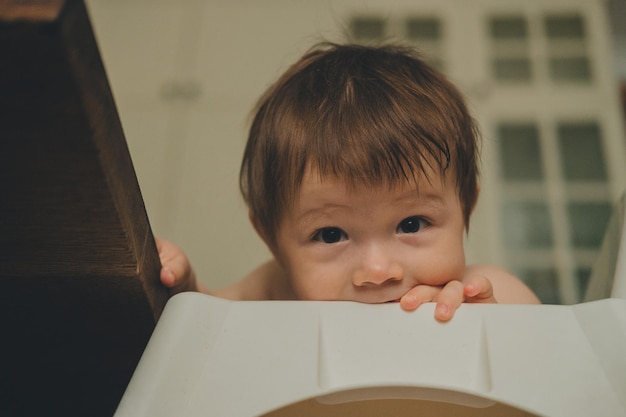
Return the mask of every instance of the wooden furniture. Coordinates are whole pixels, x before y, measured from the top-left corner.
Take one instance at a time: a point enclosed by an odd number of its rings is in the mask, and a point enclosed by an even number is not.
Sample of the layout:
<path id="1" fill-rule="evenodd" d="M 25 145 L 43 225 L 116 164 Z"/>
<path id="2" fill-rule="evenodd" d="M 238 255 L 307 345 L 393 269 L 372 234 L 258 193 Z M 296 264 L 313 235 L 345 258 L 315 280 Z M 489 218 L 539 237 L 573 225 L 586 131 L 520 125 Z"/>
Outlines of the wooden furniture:
<path id="1" fill-rule="evenodd" d="M 34 415 L 105 416 L 113 414 L 167 299 L 167 293 L 159 283 L 160 263 L 123 133 L 84 4 L 78 0 L 0 0 L 0 324 L 0 393 L 0 416 Z"/>

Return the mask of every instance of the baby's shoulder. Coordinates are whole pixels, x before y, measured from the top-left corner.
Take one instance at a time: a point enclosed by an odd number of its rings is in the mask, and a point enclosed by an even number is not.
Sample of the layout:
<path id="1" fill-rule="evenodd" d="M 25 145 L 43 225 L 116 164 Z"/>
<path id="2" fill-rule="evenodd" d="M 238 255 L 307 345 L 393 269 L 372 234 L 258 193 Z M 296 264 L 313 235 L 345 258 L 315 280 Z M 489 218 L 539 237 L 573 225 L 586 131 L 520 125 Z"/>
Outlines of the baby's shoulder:
<path id="1" fill-rule="evenodd" d="M 260 265 L 249 273 L 239 281 L 229 286 L 214 292 L 213 295 L 232 300 L 277 300 L 291 298 L 286 295 L 290 293 L 284 271 L 273 258 L 272 259 Z"/>

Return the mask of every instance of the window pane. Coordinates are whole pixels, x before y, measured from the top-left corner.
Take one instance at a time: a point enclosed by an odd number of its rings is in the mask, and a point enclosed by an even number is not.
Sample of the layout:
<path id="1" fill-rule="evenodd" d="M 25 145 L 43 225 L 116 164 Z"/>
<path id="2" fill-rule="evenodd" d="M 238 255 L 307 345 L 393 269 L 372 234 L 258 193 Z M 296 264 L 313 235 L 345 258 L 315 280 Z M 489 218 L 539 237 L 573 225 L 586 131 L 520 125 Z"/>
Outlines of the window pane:
<path id="1" fill-rule="evenodd" d="M 505 244 L 509 248 L 517 249 L 522 248 L 547 248 L 551 247 L 553 243 L 550 214 L 547 205 L 543 202 L 509 202 L 504 206 L 502 231 Z"/>
<path id="2" fill-rule="evenodd" d="M 586 292 L 591 274 L 591 268 L 586 267 L 586 268 L 579 267 L 576 271 L 576 281 L 581 298 L 581 302 Z"/>
<path id="3" fill-rule="evenodd" d="M 558 288 L 557 272 L 553 269 L 523 269 L 516 272 L 517 276 L 530 287 L 544 304 L 560 304 L 560 298 Z"/>
<path id="4" fill-rule="evenodd" d="M 507 40 L 511 39 L 522 40 L 526 38 L 527 34 L 526 20 L 520 16 L 513 16 L 511 17 L 498 17 L 490 19 L 489 23 L 490 35 L 494 40 Z"/>
<path id="5" fill-rule="evenodd" d="M 493 69 L 495 78 L 500 81 L 515 81 L 528 82 L 531 78 L 531 68 L 530 59 L 522 57 L 520 58 L 497 58 L 492 61 Z"/>
<path id="6" fill-rule="evenodd" d="M 383 38 L 385 33 L 385 22 L 382 18 L 372 17 L 358 17 L 351 20 L 351 31 L 354 38 L 358 40 L 371 40 Z"/>
<path id="7" fill-rule="evenodd" d="M 546 33 L 549 38 L 581 39 L 585 37 L 584 28 L 584 23 L 582 17 L 578 15 L 554 15 L 545 17 L 545 25 Z"/>
<path id="8" fill-rule="evenodd" d="M 509 180 L 534 181 L 542 180 L 544 176 L 543 172 L 538 130 L 536 126 L 532 124 L 504 124 L 499 127 L 498 132 L 500 143 L 500 151 L 501 169 L 504 179 Z"/>
<path id="9" fill-rule="evenodd" d="M 558 125 L 558 138 L 559 146 L 562 162 L 563 176 L 568 181 L 601 181 L 607 178 L 606 170 L 602 147 L 601 136 L 599 126 L 595 123 L 567 123 Z"/>
<path id="10" fill-rule="evenodd" d="M 591 79 L 591 70 L 589 61 L 587 57 L 571 57 L 567 58 L 550 58 L 550 73 L 552 78 L 556 81 L 565 81 L 569 82 L 576 81 L 589 82 Z"/>
<path id="11" fill-rule="evenodd" d="M 409 39 L 418 40 L 428 40 L 433 41 L 438 40 L 442 37 L 440 19 L 432 18 L 415 18 L 409 18 L 406 22 L 406 35 Z"/>
<path id="12" fill-rule="evenodd" d="M 599 248 L 601 244 L 610 215 L 611 211 L 611 205 L 606 202 L 572 202 L 568 204 L 568 212 L 570 225 L 571 241 L 572 245 L 576 248 Z"/>

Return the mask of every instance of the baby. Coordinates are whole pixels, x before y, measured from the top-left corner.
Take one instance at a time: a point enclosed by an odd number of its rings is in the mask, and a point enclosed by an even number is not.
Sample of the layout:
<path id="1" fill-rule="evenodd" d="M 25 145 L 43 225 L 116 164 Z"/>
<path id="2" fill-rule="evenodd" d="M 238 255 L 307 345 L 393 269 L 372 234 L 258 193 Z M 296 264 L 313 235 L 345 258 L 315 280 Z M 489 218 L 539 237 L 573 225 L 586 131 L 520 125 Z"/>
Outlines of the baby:
<path id="1" fill-rule="evenodd" d="M 174 293 L 183 290 L 198 290 L 233 300 L 349 300 L 367 303 L 399 302 L 404 310 L 414 310 L 424 302 L 436 302 L 435 318 L 448 321 L 462 302 L 496 303 L 539 303 L 537 297 L 518 279 L 497 267 L 482 265 L 466 266 L 462 241 L 478 196 L 478 143 L 476 127 L 458 90 L 438 72 L 427 65 L 410 49 L 399 46 L 372 47 L 324 43 L 314 47 L 284 73 L 261 97 L 255 112 L 241 166 L 240 185 L 253 226 L 273 254 L 274 258 L 231 286 L 211 293 L 199 285 L 184 253 L 169 241 L 157 240 L 162 261 L 161 282 Z"/>

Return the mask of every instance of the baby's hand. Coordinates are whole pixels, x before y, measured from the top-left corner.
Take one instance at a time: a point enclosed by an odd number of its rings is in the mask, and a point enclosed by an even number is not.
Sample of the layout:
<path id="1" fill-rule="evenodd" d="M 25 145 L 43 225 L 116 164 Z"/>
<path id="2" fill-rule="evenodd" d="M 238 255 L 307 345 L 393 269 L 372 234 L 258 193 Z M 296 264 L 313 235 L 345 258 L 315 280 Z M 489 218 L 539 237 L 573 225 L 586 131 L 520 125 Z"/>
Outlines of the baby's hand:
<path id="1" fill-rule="evenodd" d="M 493 293 L 493 287 L 489 279 L 482 275 L 471 275 L 464 278 L 463 281 L 454 280 L 449 282 L 442 287 L 425 285 L 419 285 L 411 289 L 401 298 L 400 303 L 402 308 L 407 311 L 411 311 L 417 309 L 422 303 L 431 302 L 436 302 L 435 315 L 436 320 L 447 321 L 453 317 L 456 310 L 463 302 L 476 303 L 497 303 Z"/>
<path id="2" fill-rule="evenodd" d="M 156 243 L 162 267 L 160 273 L 160 279 L 162 284 L 168 288 L 171 296 L 180 292 L 189 291 L 199 291 L 199 287 L 194 272 L 186 255 L 180 248 L 173 243 L 165 239 L 159 238 L 155 238 Z"/>

